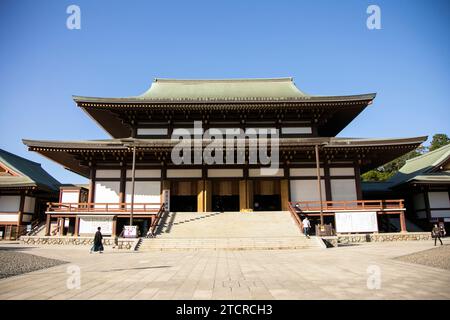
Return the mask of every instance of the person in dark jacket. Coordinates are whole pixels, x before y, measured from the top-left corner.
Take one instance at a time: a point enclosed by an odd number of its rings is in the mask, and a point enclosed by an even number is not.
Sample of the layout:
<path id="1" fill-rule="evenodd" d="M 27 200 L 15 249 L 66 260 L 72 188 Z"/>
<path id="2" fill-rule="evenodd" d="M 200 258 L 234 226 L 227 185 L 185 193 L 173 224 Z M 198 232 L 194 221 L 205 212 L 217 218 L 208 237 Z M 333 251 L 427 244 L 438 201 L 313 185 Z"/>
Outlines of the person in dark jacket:
<path id="1" fill-rule="evenodd" d="M 102 242 L 102 239 L 103 237 L 100 230 L 101 230 L 101 227 L 98 227 L 98 229 L 94 237 L 94 243 L 92 248 L 91 249 L 91 254 L 92 252 L 93 251 L 102 253 L 104 249 Z"/>
<path id="2" fill-rule="evenodd" d="M 441 239 L 441 236 L 444 236 L 445 231 L 445 229 L 443 233 L 441 229 L 442 228 L 439 228 L 437 224 L 435 224 L 432 230 L 432 238 L 434 238 L 434 243 L 435 247 L 438 239 L 439 240 L 441 244 L 442 246 L 443 244 L 443 243 Z"/>

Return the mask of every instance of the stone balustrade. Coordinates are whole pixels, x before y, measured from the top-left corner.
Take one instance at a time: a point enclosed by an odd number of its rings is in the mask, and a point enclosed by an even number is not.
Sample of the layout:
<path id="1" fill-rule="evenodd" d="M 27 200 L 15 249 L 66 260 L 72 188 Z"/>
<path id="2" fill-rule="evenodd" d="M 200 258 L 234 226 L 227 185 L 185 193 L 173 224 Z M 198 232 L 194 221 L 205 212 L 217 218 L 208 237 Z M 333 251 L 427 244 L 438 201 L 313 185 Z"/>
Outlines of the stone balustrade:
<path id="1" fill-rule="evenodd" d="M 383 242 L 406 241 L 420 241 L 431 240 L 431 232 L 408 232 L 406 233 L 381 233 L 359 234 L 340 234 L 336 236 L 332 237 L 322 237 L 323 241 L 330 247 L 335 247 L 340 245 L 338 244 L 349 244 L 371 242 Z"/>
<path id="2" fill-rule="evenodd" d="M 93 246 L 93 237 L 82 237 L 60 236 L 22 236 L 19 241 L 23 244 L 40 246 L 38 245 L 62 245 L 85 246 Z M 140 239 L 134 239 L 118 238 L 116 244 L 116 239 L 111 237 L 103 237 L 103 245 L 106 247 L 110 247 L 114 249 L 123 250 L 135 250 L 136 246 Z"/>

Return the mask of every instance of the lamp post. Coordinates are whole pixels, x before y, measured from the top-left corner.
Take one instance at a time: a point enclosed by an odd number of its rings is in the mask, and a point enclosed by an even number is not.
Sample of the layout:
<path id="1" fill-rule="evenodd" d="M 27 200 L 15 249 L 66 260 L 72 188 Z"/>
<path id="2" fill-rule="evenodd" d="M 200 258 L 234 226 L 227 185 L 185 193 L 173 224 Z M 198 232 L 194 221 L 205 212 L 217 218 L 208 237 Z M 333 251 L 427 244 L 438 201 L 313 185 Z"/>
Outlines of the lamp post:
<path id="1" fill-rule="evenodd" d="M 136 147 L 134 143 L 133 148 L 133 152 L 132 171 L 132 181 L 131 200 L 130 217 L 130 221 L 129 225 L 132 226 L 133 224 L 133 218 L 134 204 L 135 178 L 135 172 L 136 154 Z"/>
<path id="2" fill-rule="evenodd" d="M 320 225 L 321 231 L 322 231 L 324 223 L 323 212 L 322 195 L 321 180 L 320 168 L 319 151 L 319 147 L 316 143 L 315 148 L 316 167 L 317 173 L 317 184 L 320 202 Z"/>

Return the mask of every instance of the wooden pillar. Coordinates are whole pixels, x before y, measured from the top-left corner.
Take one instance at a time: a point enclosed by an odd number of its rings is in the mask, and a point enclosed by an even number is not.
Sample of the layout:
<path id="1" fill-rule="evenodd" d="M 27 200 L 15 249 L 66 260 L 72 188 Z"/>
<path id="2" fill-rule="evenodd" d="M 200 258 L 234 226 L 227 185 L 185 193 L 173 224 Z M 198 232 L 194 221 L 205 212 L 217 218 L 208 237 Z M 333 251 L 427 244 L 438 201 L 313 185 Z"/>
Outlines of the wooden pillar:
<path id="1" fill-rule="evenodd" d="M 121 203 L 125 203 L 126 201 L 126 166 L 121 167 L 120 182 L 119 201 Z"/>
<path id="2" fill-rule="evenodd" d="M 401 211 L 400 216 L 400 228 L 402 233 L 406 233 L 407 231 L 406 227 L 405 212 L 403 211 Z"/>
<path id="3" fill-rule="evenodd" d="M 289 202 L 289 180 L 287 179 L 284 179 L 280 180 L 280 188 L 281 204 L 281 208 L 283 211 L 287 211 L 290 209 L 288 208 Z"/>
<path id="4" fill-rule="evenodd" d="M 212 210 L 212 184 L 211 180 L 205 180 L 204 183 L 204 192 L 203 190 L 204 198 L 204 206 L 205 212 L 211 212 Z"/>
<path id="5" fill-rule="evenodd" d="M 247 185 L 247 181 L 245 180 L 240 180 L 239 183 L 239 196 L 240 210 L 241 212 L 247 209 L 247 191 L 246 193 Z"/>
<path id="6" fill-rule="evenodd" d="M 74 235 L 74 236 L 78 237 L 79 235 L 79 217 L 76 216 L 75 219 Z"/>
<path id="7" fill-rule="evenodd" d="M 112 223 L 112 232 L 111 237 L 115 237 L 116 235 L 117 221 L 117 217 L 114 217 Z"/>
<path id="8" fill-rule="evenodd" d="M 23 214 L 24 210 L 25 194 L 26 193 L 22 192 L 21 191 L 20 200 L 18 215 L 18 219 L 17 223 L 18 229 L 17 227 L 18 231 L 21 224 L 22 226 Z"/>
<path id="9" fill-rule="evenodd" d="M 96 170 L 94 166 L 93 165 L 90 169 L 90 177 L 89 188 L 88 203 L 94 203 L 94 202 L 95 196 L 94 198 L 95 192 L 95 172 Z"/>
<path id="10" fill-rule="evenodd" d="M 197 181 L 197 212 L 206 212 L 204 195 L 205 187 L 205 180 L 202 179 L 202 180 Z"/>
<path id="11" fill-rule="evenodd" d="M 63 236 L 64 234 L 64 226 L 65 218 L 63 217 L 61 218 L 59 218 L 59 224 L 60 222 L 59 229 L 59 236 Z"/>
<path id="12" fill-rule="evenodd" d="M 361 176 L 360 169 L 359 165 L 356 165 L 354 169 L 355 171 L 355 183 L 357 194 L 357 200 L 363 200 L 362 188 L 361 181 Z"/>
<path id="13" fill-rule="evenodd" d="M 253 210 L 253 206 L 254 200 L 253 201 L 254 189 L 254 181 L 252 180 L 247 180 L 247 207 L 248 209 Z"/>
<path id="14" fill-rule="evenodd" d="M 327 201 L 331 201 L 332 199 L 331 186 L 331 182 L 330 169 L 329 165 L 324 162 L 324 180 L 325 192 L 325 196 Z"/>
<path id="15" fill-rule="evenodd" d="M 45 229 L 46 227 L 45 236 L 50 236 L 51 220 L 51 216 L 50 214 L 46 214 L 46 224 Z"/>

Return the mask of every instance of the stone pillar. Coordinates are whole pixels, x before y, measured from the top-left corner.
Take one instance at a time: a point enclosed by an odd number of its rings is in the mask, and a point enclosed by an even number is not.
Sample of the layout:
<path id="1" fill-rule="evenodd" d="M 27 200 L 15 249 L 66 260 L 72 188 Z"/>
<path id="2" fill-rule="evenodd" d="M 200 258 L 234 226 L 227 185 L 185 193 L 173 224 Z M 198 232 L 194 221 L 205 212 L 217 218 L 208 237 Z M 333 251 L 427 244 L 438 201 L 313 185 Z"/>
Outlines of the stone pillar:
<path id="1" fill-rule="evenodd" d="M 288 206 L 289 200 L 289 180 L 285 179 L 283 179 L 280 181 L 280 185 L 281 203 L 281 208 L 283 211 L 287 211 L 289 210 Z"/>

